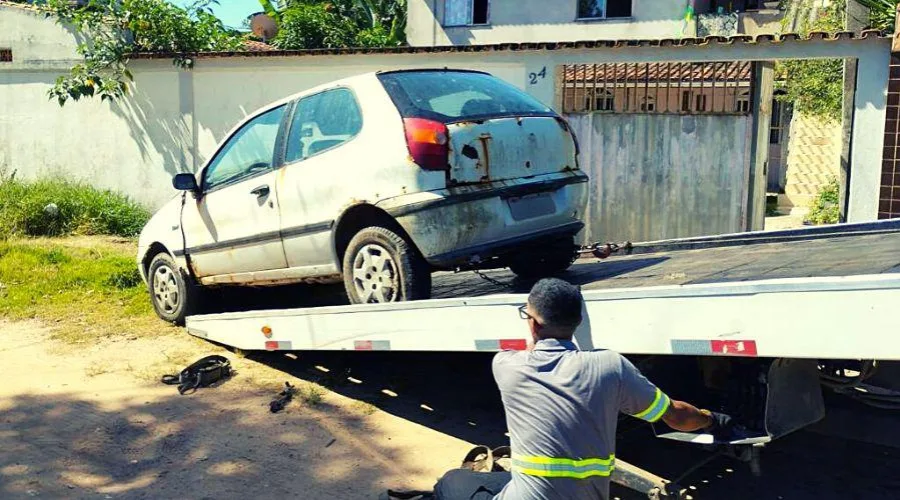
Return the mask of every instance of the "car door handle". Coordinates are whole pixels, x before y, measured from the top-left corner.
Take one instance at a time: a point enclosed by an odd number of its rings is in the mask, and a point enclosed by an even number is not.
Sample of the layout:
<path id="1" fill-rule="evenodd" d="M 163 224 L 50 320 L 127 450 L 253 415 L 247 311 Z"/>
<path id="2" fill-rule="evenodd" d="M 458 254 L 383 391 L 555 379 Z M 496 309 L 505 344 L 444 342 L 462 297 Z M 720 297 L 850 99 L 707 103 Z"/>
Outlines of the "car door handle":
<path id="1" fill-rule="evenodd" d="M 260 198 L 267 196 L 270 192 L 270 188 L 267 184 L 256 188 L 250 191 L 250 193 Z"/>

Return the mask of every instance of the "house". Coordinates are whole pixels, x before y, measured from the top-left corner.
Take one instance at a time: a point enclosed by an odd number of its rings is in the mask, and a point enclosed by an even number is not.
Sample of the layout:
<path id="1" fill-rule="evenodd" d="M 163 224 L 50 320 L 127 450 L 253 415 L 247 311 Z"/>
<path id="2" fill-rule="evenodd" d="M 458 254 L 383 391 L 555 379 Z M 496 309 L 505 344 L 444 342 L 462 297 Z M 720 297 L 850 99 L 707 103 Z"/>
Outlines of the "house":
<path id="1" fill-rule="evenodd" d="M 407 40 L 413 46 L 465 45 L 549 41 L 567 41 L 609 39 L 646 39 L 689 38 L 699 36 L 773 33 L 780 30 L 783 13 L 778 7 L 779 1 L 745 0 L 408 0 Z"/>
<path id="2" fill-rule="evenodd" d="M 813 2 L 809 11 L 793 8 L 786 14 L 778 1 L 746 0 L 536 0 L 409 0 L 407 36 L 411 46 L 474 45 L 531 42 L 556 42 L 590 40 L 654 40 L 773 34 L 796 29 L 801 15 L 814 16 L 829 0 Z M 587 65 L 583 68 L 572 67 L 562 77 L 563 111 L 569 113 L 597 112 L 616 113 L 745 113 L 750 109 L 749 88 L 750 75 L 742 64 L 657 66 L 651 65 Z M 838 175 L 842 151 L 842 126 L 792 114 L 790 105 L 775 99 L 773 103 L 767 167 L 767 191 L 781 194 L 778 201 L 782 211 L 803 211 L 822 186 Z M 693 82 L 693 87 L 683 88 L 684 82 Z M 717 90 L 715 82 L 725 82 Z"/>

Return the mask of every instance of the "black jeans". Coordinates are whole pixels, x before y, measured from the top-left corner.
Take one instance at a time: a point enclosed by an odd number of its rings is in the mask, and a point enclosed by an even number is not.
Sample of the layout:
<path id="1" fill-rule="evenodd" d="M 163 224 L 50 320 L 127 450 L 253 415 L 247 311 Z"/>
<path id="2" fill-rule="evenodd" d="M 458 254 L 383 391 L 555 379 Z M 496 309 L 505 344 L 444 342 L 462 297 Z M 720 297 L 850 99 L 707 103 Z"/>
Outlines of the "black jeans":
<path id="1" fill-rule="evenodd" d="M 436 500 L 492 500 L 511 479 L 511 474 L 507 472 L 476 472 L 466 469 L 455 469 L 446 473 L 435 486 L 434 491 Z"/>

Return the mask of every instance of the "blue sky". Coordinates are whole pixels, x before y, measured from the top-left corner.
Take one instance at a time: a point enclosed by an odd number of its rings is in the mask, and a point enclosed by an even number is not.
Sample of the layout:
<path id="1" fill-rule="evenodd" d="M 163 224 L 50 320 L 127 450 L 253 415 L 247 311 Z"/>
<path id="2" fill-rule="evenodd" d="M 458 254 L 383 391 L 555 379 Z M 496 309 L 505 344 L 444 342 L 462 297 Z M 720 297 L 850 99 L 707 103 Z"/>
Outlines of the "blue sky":
<path id="1" fill-rule="evenodd" d="M 213 9 L 216 14 L 226 25 L 231 27 L 240 28 L 244 19 L 251 14 L 262 10 L 258 0 L 219 0 L 219 5 L 212 5 Z M 175 3 L 183 6 L 191 4 L 194 0 L 173 0 Z"/>

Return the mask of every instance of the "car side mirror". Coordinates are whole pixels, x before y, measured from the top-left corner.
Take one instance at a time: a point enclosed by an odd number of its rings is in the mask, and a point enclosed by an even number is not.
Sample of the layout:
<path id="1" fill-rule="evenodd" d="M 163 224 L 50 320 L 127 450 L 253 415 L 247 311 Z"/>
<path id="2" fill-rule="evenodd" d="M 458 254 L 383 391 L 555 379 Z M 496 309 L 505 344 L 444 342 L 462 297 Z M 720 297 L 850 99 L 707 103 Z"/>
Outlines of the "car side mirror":
<path id="1" fill-rule="evenodd" d="M 173 181 L 173 186 L 176 190 L 189 191 L 196 193 L 199 191 L 195 176 L 189 173 L 179 173 L 174 176 Z"/>

